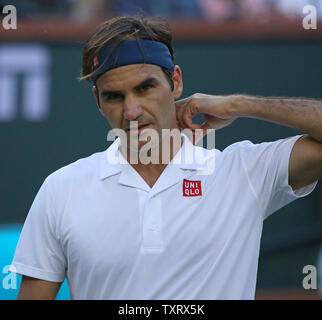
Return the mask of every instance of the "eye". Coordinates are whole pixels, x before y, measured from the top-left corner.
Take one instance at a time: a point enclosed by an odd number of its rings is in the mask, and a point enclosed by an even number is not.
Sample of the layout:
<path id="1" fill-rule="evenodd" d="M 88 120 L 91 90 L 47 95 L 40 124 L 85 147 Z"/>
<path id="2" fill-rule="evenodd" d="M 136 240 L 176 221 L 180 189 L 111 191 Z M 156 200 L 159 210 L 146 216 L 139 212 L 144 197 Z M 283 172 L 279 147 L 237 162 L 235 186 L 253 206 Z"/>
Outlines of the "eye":
<path id="1" fill-rule="evenodd" d="M 146 84 L 142 86 L 138 89 L 138 91 L 143 92 L 148 90 L 154 86 L 151 84 Z"/>
<path id="2" fill-rule="evenodd" d="M 122 95 L 118 93 L 108 93 L 104 94 L 104 97 L 103 97 L 105 101 L 113 101 L 117 100 L 122 99 Z"/>

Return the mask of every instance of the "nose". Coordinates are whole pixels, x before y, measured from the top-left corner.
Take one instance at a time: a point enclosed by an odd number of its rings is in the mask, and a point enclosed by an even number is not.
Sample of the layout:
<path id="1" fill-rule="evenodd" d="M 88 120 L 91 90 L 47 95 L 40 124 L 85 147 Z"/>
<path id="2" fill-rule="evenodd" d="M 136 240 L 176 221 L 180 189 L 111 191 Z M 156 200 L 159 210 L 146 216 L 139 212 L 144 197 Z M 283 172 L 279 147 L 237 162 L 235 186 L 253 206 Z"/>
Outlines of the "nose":
<path id="1" fill-rule="evenodd" d="M 130 121 L 135 120 L 144 113 L 140 103 L 140 100 L 136 97 L 132 95 L 128 95 L 124 100 L 124 113 L 123 111 L 124 118 Z"/>

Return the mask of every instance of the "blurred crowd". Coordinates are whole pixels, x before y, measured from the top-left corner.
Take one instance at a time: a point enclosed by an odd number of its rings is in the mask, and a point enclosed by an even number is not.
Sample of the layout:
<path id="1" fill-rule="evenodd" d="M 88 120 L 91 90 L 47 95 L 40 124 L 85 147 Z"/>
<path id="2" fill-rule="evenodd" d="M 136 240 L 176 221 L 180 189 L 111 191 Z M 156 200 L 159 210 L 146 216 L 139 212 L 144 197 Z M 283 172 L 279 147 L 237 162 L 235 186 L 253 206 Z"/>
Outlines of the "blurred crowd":
<path id="1" fill-rule="evenodd" d="M 245 19 L 253 19 L 270 20 L 276 17 L 287 17 L 302 16 L 304 6 L 309 5 L 314 5 L 317 10 L 319 19 L 322 15 L 322 0 L 18 0 L 12 1 L 0 0 L 0 5 L 12 4 L 16 6 L 19 15 L 25 18 L 33 19 L 38 17 L 51 16 L 67 16 L 79 21 L 86 21 L 97 18 L 107 17 L 125 14 L 134 15 L 153 15 L 162 16 L 175 19 L 201 19 L 213 21 L 219 21 Z"/>

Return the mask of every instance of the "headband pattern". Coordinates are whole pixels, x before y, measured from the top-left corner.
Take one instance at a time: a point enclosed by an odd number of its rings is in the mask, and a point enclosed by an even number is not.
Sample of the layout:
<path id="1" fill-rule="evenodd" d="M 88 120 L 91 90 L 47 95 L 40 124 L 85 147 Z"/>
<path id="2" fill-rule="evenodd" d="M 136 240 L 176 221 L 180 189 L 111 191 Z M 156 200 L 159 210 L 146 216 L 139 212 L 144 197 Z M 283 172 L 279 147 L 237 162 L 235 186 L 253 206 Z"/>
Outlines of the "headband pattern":
<path id="1" fill-rule="evenodd" d="M 170 52 L 167 46 L 161 42 L 149 40 L 124 40 L 116 46 L 113 44 L 108 44 L 103 47 L 97 56 L 94 57 L 92 63 L 94 73 L 91 78 L 91 79 L 95 86 L 99 77 L 106 72 L 112 69 L 122 66 L 134 64 L 153 64 L 168 69 L 172 69 L 174 66 Z"/>

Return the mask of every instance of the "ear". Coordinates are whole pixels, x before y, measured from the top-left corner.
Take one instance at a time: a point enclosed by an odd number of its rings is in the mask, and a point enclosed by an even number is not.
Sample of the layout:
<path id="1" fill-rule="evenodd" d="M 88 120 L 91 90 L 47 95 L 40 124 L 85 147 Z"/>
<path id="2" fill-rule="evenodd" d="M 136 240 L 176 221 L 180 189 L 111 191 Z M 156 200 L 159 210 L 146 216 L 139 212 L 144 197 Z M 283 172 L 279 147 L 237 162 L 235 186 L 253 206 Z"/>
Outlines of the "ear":
<path id="1" fill-rule="evenodd" d="M 92 89 L 93 94 L 96 101 L 96 103 L 99 109 L 100 113 L 104 116 L 104 114 L 99 104 L 99 93 L 96 86 L 93 86 Z"/>
<path id="2" fill-rule="evenodd" d="M 183 91 L 182 73 L 181 68 L 177 65 L 175 65 L 173 74 L 172 79 L 174 84 L 173 95 L 174 93 L 174 98 L 177 99 L 180 97 Z"/>

